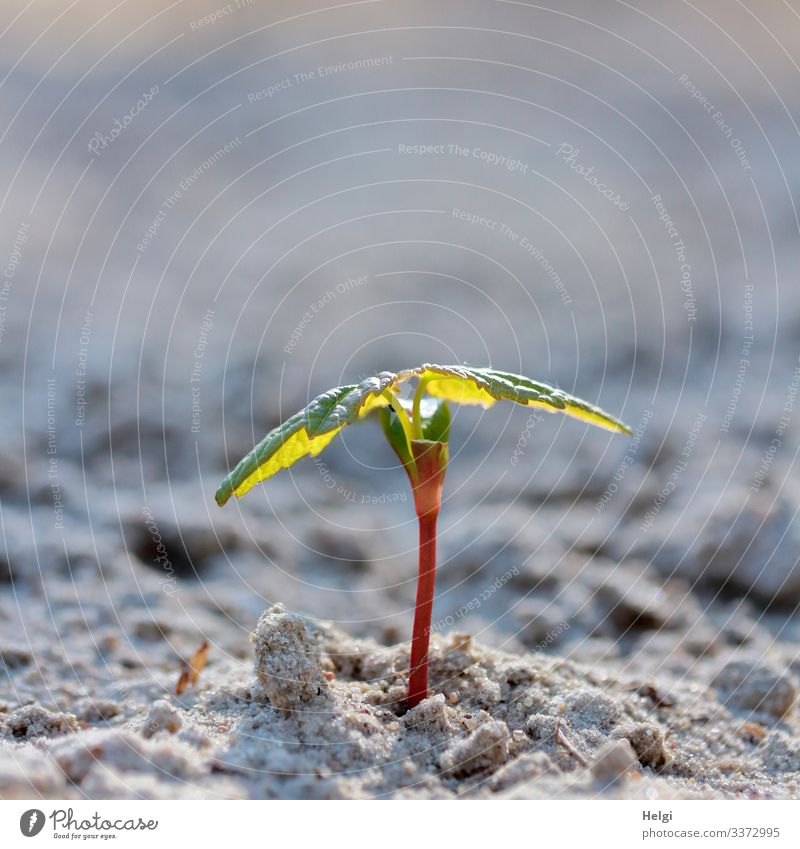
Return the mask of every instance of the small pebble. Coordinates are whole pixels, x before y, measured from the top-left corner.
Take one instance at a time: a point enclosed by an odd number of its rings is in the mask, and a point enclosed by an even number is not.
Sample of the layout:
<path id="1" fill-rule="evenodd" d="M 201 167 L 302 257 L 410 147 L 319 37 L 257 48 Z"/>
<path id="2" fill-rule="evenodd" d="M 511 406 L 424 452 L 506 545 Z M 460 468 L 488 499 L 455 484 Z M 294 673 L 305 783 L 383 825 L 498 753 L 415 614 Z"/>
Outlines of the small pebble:
<path id="1" fill-rule="evenodd" d="M 623 781 L 627 773 L 638 765 L 638 759 L 637 754 L 630 742 L 626 739 L 610 740 L 599 750 L 591 767 L 592 776 L 604 787 Z"/>
<path id="2" fill-rule="evenodd" d="M 627 739 L 634 750 L 640 765 L 654 769 L 659 769 L 666 764 L 669 756 L 665 745 L 663 733 L 658 726 L 646 723 L 638 723 L 619 730 L 616 736 Z"/>

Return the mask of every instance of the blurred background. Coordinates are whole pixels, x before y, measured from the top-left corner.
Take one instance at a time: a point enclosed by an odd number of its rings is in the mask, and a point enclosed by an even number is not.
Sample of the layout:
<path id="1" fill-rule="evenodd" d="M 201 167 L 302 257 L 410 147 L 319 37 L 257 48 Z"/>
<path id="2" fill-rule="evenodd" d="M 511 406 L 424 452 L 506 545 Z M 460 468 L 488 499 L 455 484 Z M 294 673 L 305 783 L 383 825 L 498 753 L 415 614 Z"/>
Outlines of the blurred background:
<path id="1" fill-rule="evenodd" d="M 796 638 L 800 539 L 796 474 L 799 371 L 800 6 L 793 2 L 464 2 L 197 0 L 57 3 L 42 1 L 0 5 L 0 384 L 4 425 L 0 451 L 0 632 L 5 702 L 66 702 L 165 675 L 171 681 L 177 657 L 210 640 L 209 675 L 224 661 L 249 664 L 249 635 L 262 608 L 274 601 L 389 645 L 409 639 L 416 575 L 416 528 L 407 482 L 374 422 L 350 428 L 330 448 L 219 511 L 212 494 L 228 468 L 272 427 L 330 386 L 425 362 L 486 364 L 552 382 L 623 417 L 637 432 L 631 441 L 567 419 L 500 405 L 489 411 L 461 408 L 455 416 L 443 517 L 436 625 L 512 651 L 555 651 L 599 662 L 669 664 L 691 676 L 695 659 L 735 644 L 761 651 Z"/>

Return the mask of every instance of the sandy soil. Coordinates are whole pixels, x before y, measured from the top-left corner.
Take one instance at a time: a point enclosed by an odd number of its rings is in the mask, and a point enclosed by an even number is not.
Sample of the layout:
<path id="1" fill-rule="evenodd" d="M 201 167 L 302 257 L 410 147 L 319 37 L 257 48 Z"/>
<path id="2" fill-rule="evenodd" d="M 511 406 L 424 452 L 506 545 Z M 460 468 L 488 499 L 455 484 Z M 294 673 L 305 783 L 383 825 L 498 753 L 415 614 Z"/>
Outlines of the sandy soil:
<path id="1" fill-rule="evenodd" d="M 696 661 L 693 681 L 685 676 L 685 656 L 677 649 L 656 674 L 640 662 L 591 664 L 540 654 L 515 655 L 478 646 L 466 633 L 436 639 L 431 653 L 431 681 L 435 694 L 410 711 L 403 710 L 408 652 L 349 637 L 328 624 L 306 620 L 277 605 L 263 613 L 253 635 L 255 664 L 215 664 L 214 678 L 184 697 L 160 698 L 159 687 L 132 678 L 125 699 L 102 698 L 93 686 L 80 701 L 69 700 L 78 714 L 32 705 L 5 711 L 0 718 L 0 779 L 5 797 L 25 798 L 41 794 L 67 797 L 382 798 L 724 798 L 793 798 L 800 787 L 796 678 L 784 670 L 787 659 L 772 651 L 769 661 L 751 651 L 726 650 Z"/>

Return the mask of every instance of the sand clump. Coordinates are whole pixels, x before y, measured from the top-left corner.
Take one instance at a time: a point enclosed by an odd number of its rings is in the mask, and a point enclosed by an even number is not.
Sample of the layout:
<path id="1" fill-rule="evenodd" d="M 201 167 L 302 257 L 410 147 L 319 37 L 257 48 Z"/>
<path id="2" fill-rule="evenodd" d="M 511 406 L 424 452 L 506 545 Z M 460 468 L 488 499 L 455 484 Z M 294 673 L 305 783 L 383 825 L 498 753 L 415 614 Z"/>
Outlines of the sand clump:
<path id="1" fill-rule="evenodd" d="M 504 721 L 489 719 L 481 724 L 464 739 L 457 740 L 442 754 L 441 765 L 446 774 L 458 778 L 488 771 L 503 765 L 508 757 L 509 728 Z"/>
<path id="2" fill-rule="evenodd" d="M 165 699 L 159 699 L 153 703 L 148 712 L 144 725 L 141 730 L 142 735 L 147 738 L 152 737 L 162 730 L 175 734 L 183 725 L 183 720 L 180 711 L 173 705 Z"/>
<path id="3" fill-rule="evenodd" d="M 51 711 L 37 705 L 27 705 L 19 708 L 8 715 L 0 716 L 0 737 L 13 738 L 25 738 L 29 739 L 55 736 L 75 731 L 79 728 L 78 719 L 73 715 L 68 713 Z"/>
<path id="4" fill-rule="evenodd" d="M 276 707 L 290 711 L 323 696 L 327 691 L 327 682 L 322 671 L 318 655 L 317 641 L 302 618 L 286 611 L 284 605 L 278 604 L 263 613 L 252 637 L 255 648 L 255 665 L 257 680 L 263 689 L 266 700 Z"/>
<path id="5" fill-rule="evenodd" d="M 743 711 L 762 712 L 776 719 L 784 717 L 794 706 L 798 695 L 798 684 L 794 677 L 785 671 L 774 668 L 760 661 L 734 660 L 723 667 L 714 679 L 714 684 L 720 694 L 721 699 L 730 707 Z"/>
<path id="6" fill-rule="evenodd" d="M 669 757 L 665 744 L 663 732 L 659 726 L 648 723 L 638 723 L 630 726 L 621 728 L 616 736 L 628 741 L 641 765 L 649 767 L 657 771 L 666 765 Z"/>

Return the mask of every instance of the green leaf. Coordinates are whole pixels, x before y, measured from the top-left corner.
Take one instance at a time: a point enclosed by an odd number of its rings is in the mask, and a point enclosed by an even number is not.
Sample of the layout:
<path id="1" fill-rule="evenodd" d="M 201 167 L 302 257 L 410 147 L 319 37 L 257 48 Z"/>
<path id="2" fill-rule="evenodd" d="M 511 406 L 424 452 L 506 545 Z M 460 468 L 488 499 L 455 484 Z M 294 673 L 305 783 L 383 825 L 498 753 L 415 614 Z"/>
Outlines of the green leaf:
<path id="1" fill-rule="evenodd" d="M 396 385 L 396 375 L 385 371 L 358 384 L 334 388 L 318 396 L 303 409 L 269 432 L 262 441 L 247 454 L 224 480 L 214 496 L 221 507 L 233 495 L 240 497 L 245 494 L 257 483 L 270 477 L 283 468 L 288 468 L 304 456 L 317 456 L 343 428 L 374 410 L 389 403 L 388 399 L 381 394 Z"/>
<path id="2" fill-rule="evenodd" d="M 422 411 L 422 425 L 423 435 L 426 440 L 448 443 L 451 418 L 449 406 L 445 400 L 434 403 L 434 410 L 426 415 L 427 411 L 423 408 Z"/>

